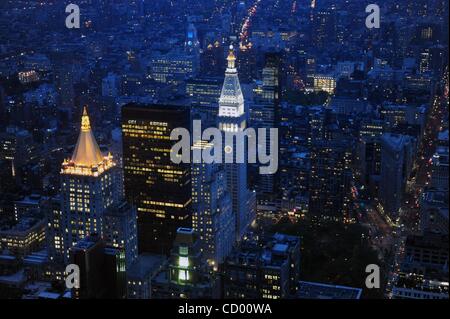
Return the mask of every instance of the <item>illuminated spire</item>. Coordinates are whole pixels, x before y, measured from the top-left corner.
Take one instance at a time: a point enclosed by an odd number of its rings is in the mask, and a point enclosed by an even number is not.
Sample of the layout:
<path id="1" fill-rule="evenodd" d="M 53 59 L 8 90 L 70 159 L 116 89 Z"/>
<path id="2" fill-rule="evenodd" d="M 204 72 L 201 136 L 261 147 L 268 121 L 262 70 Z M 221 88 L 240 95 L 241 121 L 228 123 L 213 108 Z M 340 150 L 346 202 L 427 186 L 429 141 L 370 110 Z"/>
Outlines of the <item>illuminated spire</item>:
<path id="1" fill-rule="evenodd" d="M 236 58 L 234 53 L 234 49 L 232 45 L 230 45 L 228 57 L 227 56 L 228 65 L 225 73 L 225 77 L 219 101 L 219 116 L 234 117 L 239 117 L 244 114 L 244 100 L 242 92 L 240 85 L 237 71 L 235 62 Z"/>
<path id="2" fill-rule="evenodd" d="M 76 165 L 90 167 L 97 165 L 103 161 L 103 156 L 92 132 L 86 106 L 83 109 L 82 121 L 81 122 L 81 129 L 76 146 L 70 161 Z"/>
<path id="3" fill-rule="evenodd" d="M 83 108 L 83 112 L 81 126 L 81 131 L 83 132 L 87 132 L 91 130 L 90 122 L 89 117 L 87 113 L 87 108 L 85 105 Z"/>
<path id="4" fill-rule="evenodd" d="M 234 54 L 234 50 L 233 45 L 230 45 L 229 49 L 229 53 L 227 59 L 228 63 L 227 68 L 227 72 L 230 71 L 235 70 L 235 64 L 236 58 Z"/>

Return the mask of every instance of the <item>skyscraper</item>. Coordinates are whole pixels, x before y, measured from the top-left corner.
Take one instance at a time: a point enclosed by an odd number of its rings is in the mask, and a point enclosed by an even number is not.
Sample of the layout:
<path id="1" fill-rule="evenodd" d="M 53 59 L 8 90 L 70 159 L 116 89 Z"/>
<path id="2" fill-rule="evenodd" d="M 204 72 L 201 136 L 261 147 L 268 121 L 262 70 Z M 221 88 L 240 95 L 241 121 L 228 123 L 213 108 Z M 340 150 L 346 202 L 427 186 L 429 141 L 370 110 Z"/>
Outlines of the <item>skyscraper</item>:
<path id="1" fill-rule="evenodd" d="M 224 259 L 230 252 L 233 246 L 235 237 L 234 233 L 235 219 L 231 206 L 231 199 L 227 191 L 225 172 L 221 164 L 214 163 L 193 163 L 191 167 L 192 173 L 193 229 L 199 236 L 201 249 L 203 252 L 203 256 L 210 266 L 215 268 L 224 261 Z M 193 148 L 195 148 L 210 152 L 214 144 L 204 141 L 194 144 Z"/>
<path id="2" fill-rule="evenodd" d="M 280 73 L 281 63 L 279 54 L 275 53 L 267 53 L 265 59 L 265 66 L 262 71 L 262 83 L 255 91 L 255 97 L 251 112 L 251 126 L 254 128 L 263 128 L 270 129 L 279 127 L 280 119 L 280 106 L 281 92 Z M 260 175 L 258 179 L 258 191 L 265 193 L 273 193 L 277 188 L 276 182 L 277 174 L 267 174 L 265 175 Z M 276 137 L 271 133 L 266 135 L 266 153 L 270 154 L 270 140 Z"/>
<path id="3" fill-rule="evenodd" d="M 336 14 L 335 10 L 319 10 L 314 15 L 314 24 L 313 22 L 314 27 L 313 40 L 318 48 L 325 48 L 326 46 L 336 42 Z"/>
<path id="4" fill-rule="evenodd" d="M 198 56 L 189 53 L 184 51 L 178 51 L 174 50 L 164 54 L 155 54 L 150 60 L 148 66 L 148 74 L 150 78 L 159 83 L 178 85 L 182 84 L 188 78 L 197 76 L 199 65 Z"/>
<path id="5" fill-rule="evenodd" d="M 1 85 L 0 87 L 0 129 L 2 132 L 7 125 L 8 121 L 6 106 L 4 89 Z"/>
<path id="6" fill-rule="evenodd" d="M 227 58 L 228 65 L 225 74 L 224 82 L 219 100 L 218 126 L 221 131 L 231 133 L 241 132 L 245 130 L 247 121 L 247 116 L 244 104 L 244 98 L 241 89 L 235 63 L 236 59 L 234 53 L 233 46 L 230 46 L 229 54 Z M 254 207 L 249 207 L 249 198 L 251 195 L 247 187 L 247 158 L 246 144 L 244 146 L 244 163 L 237 163 L 237 155 L 236 140 L 234 137 L 231 145 L 226 145 L 226 141 L 223 143 L 225 152 L 230 149 L 233 154 L 233 163 L 228 163 L 224 164 L 227 180 L 227 187 L 232 200 L 232 208 L 236 218 L 236 228 L 235 232 L 237 240 L 240 240 L 247 227 L 251 222 L 254 216 Z"/>
<path id="7" fill-rule="evenodd" d="M 201 74 L 208 76 L 221 76 L 223 73 L 224 65 L 223 60 L 224 50 L 219 41 L 217 40 L 212 43 L 205 45 L 205 49 L 201 55 Z"/>
<path id="8" fill-rule="evenodd" d="M 297 292 L 298 283 L 300 272 L 300 238 L 280 233 L 276 233 L 270 236 L 259 238 L 247 237 L 235 248 L 226 260 L 224 264 L 224 271 L 227 275 L 224 279 L 224 298 L 239 299 L 243 298 L 254 299 L 260 298 L 265 299 L 273 299 L 288 298 L 292 296 Z"/>
<path id="9" fill-rule="evenodd" d="M 75 97 L 75 92 L 74 85 L 76 82 L 76 71 L 75 62 L 76 60 L 74 55 L 71 53 L 65 52 L 56 52 L 52 53 L 53 73 L 56 91 L 57 91 L 58 95 L 59 108 L 67 111 L 70 117 L 74 117 Z"/>
<path id="10" fill-rule="evenodd" d="M 122 299 L 126 297 L 125 257 L 123 251 L 119 249 L 107 247 L 106 243 L 96 234 L 93 234 L 80 241 L 70 249 L 70 262 L 77 265 L 80 269 L 80 287 L 72 289 L 72 299 L 97 299 L 101 298 L 112 299 Z"/>
<path id="11" fill-rule="evenodd" d="M 186 80 L 186 94 L 189 99 L 190 97 L 191 107 L 191 112 L 193 119 L 200 118 L 204 127 L 214 127 L 217 121 L 218 107 L 218 102 L 221 92 L 222 80 L 214 77 L 195 77 L 197 78 Z"/>
<path id="12" fill-rule="evenodd" d="M 120 200 L 122 184 L 120 172 L 111 155 L 103 156 L 92 132 L 86 107 L 84 108 L 82 118 L 80 135 L 71 158 L 63 162 L 61 169 L 61 196 L 62 222 L 64 226 L 62 227 L 63 247 L 66 261 L 68 257 L 68 250 L 83 238 L 93 233 L 102 234 L 103 230 L 103 216 L 106 209 Z"/>
<path id="13" fill-rule="evenodd" d="M 199 55 L 200 53 L 200 45 L 197 34 L 197 30 L 194 25 L 193 23 L 189 23 L 186 34 L 185 48 L 186 52 L 190 54 Z"/>
<path id="14" fill-rule="evenodd" d="M 157 299 L 185 298 L 190 299 L 206 299 L 217 296 L 218 287 L 208 271 L 206 265 L 203 261 L 200 246 L 200 241 L 197 234 L 190 228 L 179 228 L 176 235 L 169 259 L 162 269 L 153 279 L 151 283 L 152 293 L 152 298 Z"/>
<path id="15" fill-rule="evenodd" d="M 21 167 L 26 165 L 30 161 L 36 157 L 36 149 L 34 144 L 32 135 L 29 131 L 16 128 L 11 126 L 6 129 L 6 132 L 0 134 L 0 160 L 3 160 L 11 164 L 9 172 L 11 178 L 21 180 Z"/>
<path id="16" fill-rule="evenodd" d="M 412 169 L 413 138 L 411 136 L 387 133 L 381 137 L 381 176 L 379 192 L 379 199 L 382 209 L 386 215 L 394 221 L 396 221 L 401 207 L 406 186 L 406 182 Z"/>
<path id="17" fill-rule="evenodd" d="M 310 192 L 309 209 L 310 215 L 316 219 L 342 221 L 346 218 L 349 218 L 351 214 L 350 190 L 352 177 L 351 172 L 351 149 L 348 144 L 348 141 L 330 140 L 318 140 L 313 143 L 311 155 Z"/>
<path id="18" fill-rule="evenodd" d="M 180 127 L 189 128 L 190 124 L 190 116 L 189 109 L 181 106 L 128 104 L 122 108 L 123 153 L 125 192 L 127 199 L 137 207 L 138 223 L 138 248 L 140 253 L 147 252 L 169 254 L 178 227 L 191 227 L 191 181 L 189 164 L 174 164 L 170 158 L 170 150 L 176 141 L 170 141 L 170 134 L 173 129 Z"/>
<path id="19" fill-rule="evenodd" d="M 436 151 L 432 158 L 431 169 L 432 167 L 431 178 L 431 186 L 440 189 L 448 189 L 449 173 L 449 148 L 444 146 L 438 146 Z"/>
<path id="20" fill-rule="evenodd" d="M 105 211 L 104 218 L 103 237 L 109 246 L 119 249 L 122 249 L 125 254 L 126 263 L 127 269 L 136 259 L 138 254 L 137 241 L 137 219 L 136 208 L 125 201 L 121 201 L 116 205 L 112 205 Z"/>
<path id="21" fill-rule="evenodd" d="M 240 78 L 243 83 L 251 83 L 256 76 L 257 66 L 257 53 L 255 48 L 244 46 L 240 48 L 238 55 L 238 61 Z"/>

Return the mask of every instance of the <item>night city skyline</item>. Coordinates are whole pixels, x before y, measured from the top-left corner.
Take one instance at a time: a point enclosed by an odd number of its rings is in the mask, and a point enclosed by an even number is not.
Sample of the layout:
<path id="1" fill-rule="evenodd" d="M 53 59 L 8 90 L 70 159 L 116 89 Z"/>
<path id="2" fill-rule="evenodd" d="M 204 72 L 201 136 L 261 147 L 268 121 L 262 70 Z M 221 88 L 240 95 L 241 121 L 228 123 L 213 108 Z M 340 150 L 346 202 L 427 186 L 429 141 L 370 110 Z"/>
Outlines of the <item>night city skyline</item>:
<path id="1" fill-rule="evenodd" d="M 2 0 L 0 10 L 0 299 L 176 299 L 168 309 L 179 315 L 216 316 L 235 314 L 275 314 L 274 299 L 287 303 L 323 299 L 449 299 L 448 165 L 449 161 L 448 72 L 449 2 L 445 0 L 132 0 Z"/>

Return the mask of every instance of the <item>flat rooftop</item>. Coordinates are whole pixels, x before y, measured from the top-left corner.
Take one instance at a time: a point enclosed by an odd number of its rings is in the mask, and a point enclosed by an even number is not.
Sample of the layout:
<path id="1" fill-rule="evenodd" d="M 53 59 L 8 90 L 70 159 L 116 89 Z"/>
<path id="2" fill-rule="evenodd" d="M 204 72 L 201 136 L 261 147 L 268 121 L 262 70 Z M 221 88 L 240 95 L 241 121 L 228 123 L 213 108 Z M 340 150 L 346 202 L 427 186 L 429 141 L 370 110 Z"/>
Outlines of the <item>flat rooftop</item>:
<path id="1" fill-rule="evenodd" d="M 140 255 L 127 271 L 127 277 L 133 279 L 143 278 L 154 271 L 159 269 L 166 259 L 166 256 L 162 255 L 152 254 L 146 253 Z"/>
<path id="2" fill-rule="evenodd" d="M 325 284 L 321 283 L 313 282 L 299 281 L 299 290 L 297 293 L 298 299 L 360 299 L 362 291 L 362 289 L 358 288 L 336 285 Z"/>

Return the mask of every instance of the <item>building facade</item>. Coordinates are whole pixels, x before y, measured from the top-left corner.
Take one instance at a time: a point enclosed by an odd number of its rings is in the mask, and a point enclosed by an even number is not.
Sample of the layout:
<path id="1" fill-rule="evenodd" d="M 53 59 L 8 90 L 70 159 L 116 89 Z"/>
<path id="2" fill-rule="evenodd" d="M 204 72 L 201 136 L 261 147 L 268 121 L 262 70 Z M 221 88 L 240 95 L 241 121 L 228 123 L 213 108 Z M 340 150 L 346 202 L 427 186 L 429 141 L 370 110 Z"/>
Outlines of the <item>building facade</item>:
<path id="1" fill-rule="evenodd" d="M 92 132 L 86 108 L 84 108 L 82 118 L 80 135 L 71 158 L 63 162 L 61 169 L 61 194 L 62 226 L 60 235 L 65 260 L 68 260 L 69 249 L 82 239 L 91 234 L 102 234 L 104 225 L 103 219 L 105 210 L 114 204 L 119 202 L 122 192 L 122 182 L 120 173 L 111 155 L 103 156 Z"/>
<path id="2" fill-rule="evenodd" d="M 192 163 L 192 188 L 193 210 L 193 220 L 192 218 L 193 229 L 199 236 L 204 260 L 212 267 L 216 269 L 221 264 L 232 249 L 235 237 L 235 217 L 232 210 L 231 203 L 231 199 L 227 191 L 226 182 L 226 176 L 222 165 L 215 163 Z M 203 151 L 211 152 L 212 144 L 207 142 L 200 142 L 193 145 L 193 149 L 197 148 Z"/>
<path id="3" fill-rule="evenodd" d="M 175 142 L 170 140 L 170 134 L 173 129 L 181 127 L 189 129 L 190 123 L 190 114 L 188 109 L 180 106 L 156 105 L 144 105 L 128 104 L 123 107 L 122 113 L 124 178 L 125 192 L 128 201 L 137 207 L 138 224 L 138 245 L 139 253 L 146 252 L 161 254 L 169 254 L 178 227 L 191 227 L 191 180 L 189 164 L 176 164 L 171 161 L 170 151 Z"/>
<path id="4" fill-rule="evenodd" d="M 235 234 L 238 241 L 240 240 L 247 228 L 254 218 L 255 211 L 254 207 L 249 207 L 248 205 L 251 194 L 248 189 L 247 178 L 247 154 L 246 147 L 243 148 L 244 154 L 240 154 L 244 159 L 244 163 L 238 163 L 236 139 L 234 137 L 231 145 L 227 145 L 225 140 L 223 144 L 225 149 L 223 163 L 226 162 L 226 154 L 227 150 L 231 150 L 233 161 L 224 165 L 226 174 L 228 192 L 231 196 L 232 202 L 232 208 L 236 218 Z M 232 46 L 230 46 L 229 54 L 227 58 L 228 64 L 219 102 L 218 126 L 221 131 L 227 133 L 232 133 L 243 132 L 247 126 L 247 116 L 244 104 L 244 99 L 241 88 L 235 63 L 236 59 Z"/>

